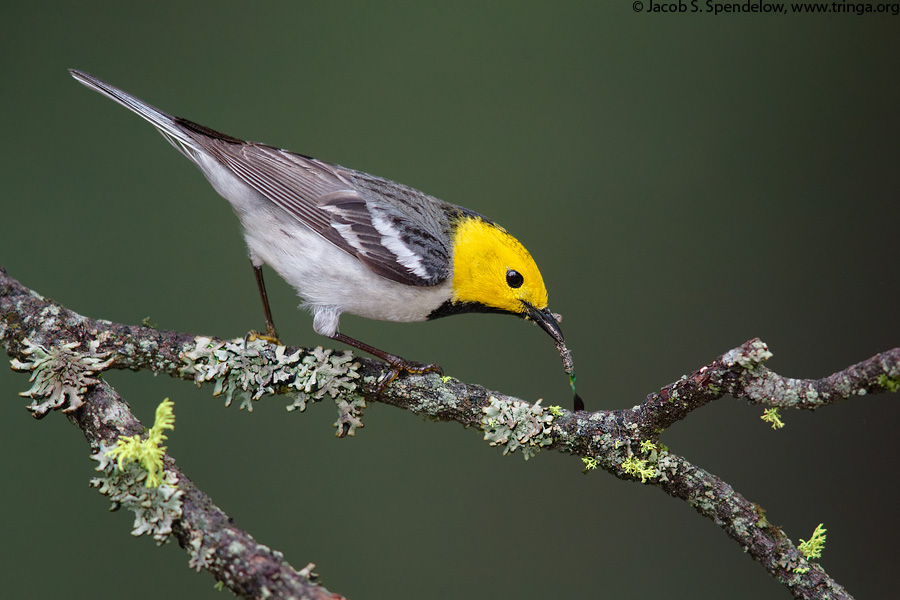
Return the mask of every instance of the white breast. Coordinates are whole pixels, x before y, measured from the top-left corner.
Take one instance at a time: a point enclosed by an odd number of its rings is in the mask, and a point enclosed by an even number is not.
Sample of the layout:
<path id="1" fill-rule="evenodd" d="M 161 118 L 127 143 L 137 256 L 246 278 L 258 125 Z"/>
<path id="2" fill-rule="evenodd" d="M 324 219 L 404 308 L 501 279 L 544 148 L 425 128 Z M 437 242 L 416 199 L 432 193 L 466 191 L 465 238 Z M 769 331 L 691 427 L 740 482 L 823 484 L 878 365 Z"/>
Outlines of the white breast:
<path id="1" fill-rule="evenodd" d="M 371 319 L 404 322 L 425 320 L 430 313 L 451 297 L 451 282 L 426 287 L 401 284 L 376 275 L 355 257 L 333 245 L 239 180 L 217 162 L 210 159 L 198 164 L 214 188 L 229 201 L 243 226 L 245 238 L 253 265 L 267 264 L 295 289 L 304 302 L 300 305 L 314 313 L 314 330 L 329 337 L 337 331 L 340 313 L 346 312 Z"/>

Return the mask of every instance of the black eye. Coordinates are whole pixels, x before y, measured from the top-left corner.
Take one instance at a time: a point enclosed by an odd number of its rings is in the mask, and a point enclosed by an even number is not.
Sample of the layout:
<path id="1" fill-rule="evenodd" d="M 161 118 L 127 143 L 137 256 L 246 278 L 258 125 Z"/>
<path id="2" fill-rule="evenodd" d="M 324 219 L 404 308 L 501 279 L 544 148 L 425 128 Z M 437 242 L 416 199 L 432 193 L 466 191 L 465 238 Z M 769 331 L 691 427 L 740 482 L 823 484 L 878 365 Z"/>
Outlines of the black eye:
<path id="1" fill-rule="evenodd" d="M 508 269 L 506 276 L 506 281 L 510 288 L 518 288 L 522 286 L 524 282 L 523 276 L 518 272 L 512 269 Z"/>

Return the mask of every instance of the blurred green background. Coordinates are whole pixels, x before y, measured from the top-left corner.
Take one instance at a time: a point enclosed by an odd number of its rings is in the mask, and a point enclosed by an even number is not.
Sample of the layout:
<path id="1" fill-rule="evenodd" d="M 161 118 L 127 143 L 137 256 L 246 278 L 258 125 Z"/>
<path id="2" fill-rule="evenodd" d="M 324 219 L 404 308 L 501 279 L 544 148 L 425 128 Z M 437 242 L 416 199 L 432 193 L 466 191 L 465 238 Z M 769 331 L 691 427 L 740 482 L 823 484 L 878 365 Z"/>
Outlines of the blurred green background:
<path id="1" fill-rule="evenodd" d="M 537 258 L 576 361 L 580 391 L 590 409 L 622 409 L 755 335 L 770 344 L 772 369 L 793 377 L 821 377 L 900 343 L 898 257 L 900 170 L 900 18 L 887 15 L 635 15 L 631 2 L 388 3 L 108 2 L 37 3 L 14 0 L 3 7 L 3 126 L 0 264 L 26 285 L 88 316 L 135 324 L 147 316 L 160 327 L 227 337 L 261 326 L 261 310 L 235 217 L 198 172 L 143 121 L 70 79 L 66 67 L 84 69 L 168 111 L 238 137 L 259 140 L 403 182 L 488 215 L 512 231 Z M 373 404 L 356 439 L 333 438 L 334 407 L 319 403 L 303 414 L 285 413 L 283 398 L 264 400 L 252 414 L 225 407 L 210 391 L 145 373 L 113 372 L 107 376 L 146 424 L 164 396 L 176 401 L 177 424 L 168 447 L 182 469 L 243 527 L 299 568 L 314 561 L 326 587 L 350 598 L 787 598 L 791 596 L 709 521 L 657 490 L 595 472 L 584 477 L 579 459 L 547 451 L 527 462 L 487 446 L 477 431 L 428 422 L 394 408 Z M 897 558 L 896 398 L 882 394 L 803 414 L 787 412 L 785 429 L 776 433 L 758 419 L 763 409 L 724 398 L 663 434 L 669 448 L 729 481 L 797 542 L 823 521 L 829 532 L 822 566 L 858 598 L 887 597 L 894 589 Z M 9 598 L 222 598 L 209 574 L 190 571 L 183 550 L 130 537 L 131 513 L 107 513 L 108 501 L 87 485 L 94 465 L 80 433 L 58 413 L 36 423 L 24 409 L 28 377 L 0 369 L 3 504 L 0 513 L 0 568 Z M 544 404 L 570 405 L 569 386 L 547 335 L 512 318 L 477 314 L 409 326 L 343 317 L 344 332 L 412 359 L 441 363 L 448 374 Z M 323 345 L 291 289 L 269 271 L 269 289 L 280 333 L 291 344 Z"/>

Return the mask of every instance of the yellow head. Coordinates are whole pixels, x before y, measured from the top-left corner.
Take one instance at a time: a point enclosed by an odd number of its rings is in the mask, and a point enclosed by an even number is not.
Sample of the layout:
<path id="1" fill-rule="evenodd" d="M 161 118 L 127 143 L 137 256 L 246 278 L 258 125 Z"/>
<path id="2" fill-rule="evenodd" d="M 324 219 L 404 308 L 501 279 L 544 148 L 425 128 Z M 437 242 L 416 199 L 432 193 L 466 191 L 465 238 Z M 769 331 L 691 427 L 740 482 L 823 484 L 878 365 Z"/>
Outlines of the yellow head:
<path id="1" fill-rule="evenodd" d="M 456 226 L 453 241 L 453 290 L 452 303 L 474 303 L 490 309 L 526 316 L 534 309 L 542 311 L 547 307 L 548 295 L 539 270 L 531 256 L 521 243 L 503 229 L 476 216 L 465 216 Z"/>
<path id="2" fill-rule="evenodd" d="M 533 321 L 554 339 L 574 391 L 574 366 L 558 323 L 558 317 L 547 309 L 548 296 L 540 271 L 529 253 L 520 242 L 502 228 L 474 215 L 466 215 L 457 223 L 453 236 L 453 274 L 451 306 L 439 312 L 438 316 L 471 310 L 480 310 L 508 312 Z M 575 397 L 575 411 L 584 410 L 584 404 L 576 392 Z"/>

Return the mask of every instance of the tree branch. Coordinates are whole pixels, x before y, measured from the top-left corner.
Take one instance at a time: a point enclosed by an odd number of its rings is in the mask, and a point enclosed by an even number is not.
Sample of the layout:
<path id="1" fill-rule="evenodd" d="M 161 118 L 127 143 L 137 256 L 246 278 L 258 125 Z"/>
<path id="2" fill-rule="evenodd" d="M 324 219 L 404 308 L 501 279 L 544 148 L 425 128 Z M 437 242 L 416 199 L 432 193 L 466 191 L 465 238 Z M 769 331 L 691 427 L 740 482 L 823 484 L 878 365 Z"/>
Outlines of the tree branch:
<path id="1" fill-rule="evenodd" d="M 763 509 L 733 490 L 730 485 L 656 443 L 660 433 L 695 410 L 727 394 L 766 406 L 811 409 L 859 395 L 897 390 L 900 385 L 900 348 L 892 349 L 818 381 L 783 378 L 762 364 L 771 356 L 765 344 L 756 338 L 726 353 L 708 365 L 648 396 L 643 403 L 628 410 L 572 413 L 555 407 L 546 408 L 460 381 L 432 374 L 412 375 L 395 380 L 378 396 L 378 380 L 389 371 L 379 362 L 363 358 L 346 359 L 322 350 L 228 341 L 86 318 L 35 294 L 0 271 L 0 338 L 10 356 L 23 361 L 34 344 L 53 348 L 75 343 L 110 362 L 109 368 L 148 370 L 198 382 L 216 381 L 216 393 L 239 397 L 248 408 L 265 392 L 291 395 L 301 410 L 310 402 L 330 396 L 339 404 L 338 435 L 352 435 L 360 423 L 362 398 L 393 405 L 423 416 L 479 428 L 491 444 L 529 455 L 546 448 L 582 456 L 588 469 L 598 466 L 620 478 L 651 484 L 684 501 L 718 525 L 797 598 L 851 598 L 818 564 L 809 562 L 780 529 L 767 522 Z M 283 563 L 280 554 L 258 544 L 248 534 L 232 527 L 226 516 L 181 473 L 167 456 L 166 470 L 177 474 L 179 489 L 184 491 L 185 511 L 172 529 L 182 546 L 189 549 L 200 540 L 204 549 L 214 549 L 216 567 L 208 570 L 241 596 L 256 597 L 274 581 L 283 582 L 285 597 L 324 598 L 332 595 Z M 94 449 L 111 444 L 119 435 L 139 433 L 142 429 L 125 404 L 105 383 L 84 385 L 83 407 L 68 406 Z M 249 553 L 228 554 L 233 547 L 247 548 Z"/>
<path id="2" fill-rule="evenodd" d="M 173 523 L 172 531 L 180 546 L 191 553 L 193 566 L 204 568 L 238 596 L 245 598 L 287 598 L 301 600 L 335 600 L 343 598 L 312 582 L 309 568 L 299 572 L 285 562 L 283 555 L 258 542 L 248 533 L 234 526 L 230 517 L 219 508 L 180 471 L 171 457 L 164 458 L 166 472 L 176 475 L 178 488 L 182 493 L 182 516 Z M 73 420 L 83 432 L 92 449 L 97 452 L 102 446 L 113 446 L 120 435 L 139 435 L 145 431 L 144 427 L 130 411 L 128 404 L 104 381 L 88 390 L 82 408 L 72 413 Z"/>

